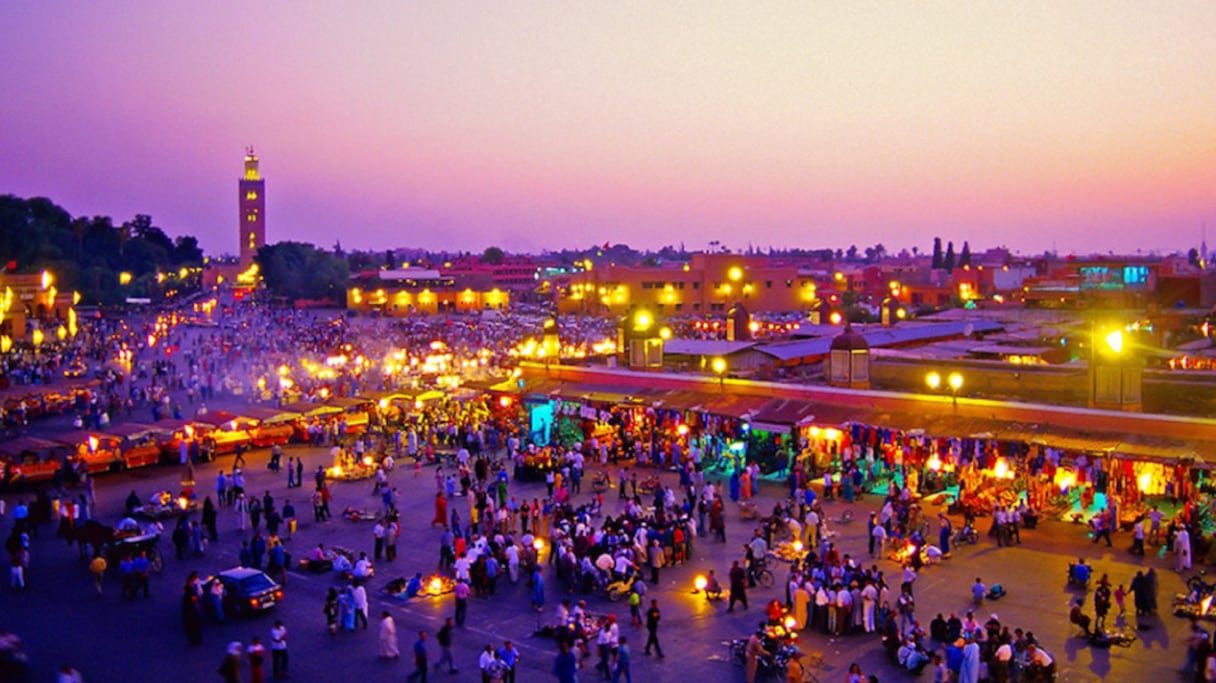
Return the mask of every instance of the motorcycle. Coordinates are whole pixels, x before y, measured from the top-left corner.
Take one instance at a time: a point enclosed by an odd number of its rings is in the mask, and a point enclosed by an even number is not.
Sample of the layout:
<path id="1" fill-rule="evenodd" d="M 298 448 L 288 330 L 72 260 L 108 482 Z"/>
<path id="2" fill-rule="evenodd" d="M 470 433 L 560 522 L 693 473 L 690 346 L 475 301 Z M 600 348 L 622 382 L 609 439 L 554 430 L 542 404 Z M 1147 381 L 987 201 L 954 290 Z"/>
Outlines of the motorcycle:
<path id="1" fill-rule="evenodd" d="M 610 475 L 606 472 L 601 471 L 592 476 L 591 487 L 594 493 L 602 493 L 608 491 L 611 487 Z"/>
<path id="2" fill-rule="evenodd" d="M 627 597 L 631 591 L 637 574 L 631 573 L 623 579 L 611 579 L 603 586 L 610 601 L 615 602 L 619 602 Z"/>
<path id="3" fill-rule="evenodd" d="M 956 545 L 969 544 L 973 545 L 978 543 L 979 539 L 979 535 L 971 525 L 965 525 L 953 534 L 952 543 Z"/>
<path id="4" fill-rule="evenodd" d="M 1216 583 L 1209 583 L 1203 577 L 1203 571 L 1199 574 L 1195 575 L 1188 579 L 1186 583 L 1189 593 L 1197 601 L 1212 595 L 1216 590 Z"/>
<path id="5" fill-rule="evenodd" d="M 798 653 L 798 647 L 788 644 L 778 644 L 770 638 L 765 638 L 765 649 L 773 654 L 769 656 L 762 656 L 757 659 L 757 680 L 772 676 L 778 680 L 785 680 L 788 666 Z M 746 651 L 748 639 L 735 639 L 727 642 L 730 660 L 739 666 L 746 666 Z"/>

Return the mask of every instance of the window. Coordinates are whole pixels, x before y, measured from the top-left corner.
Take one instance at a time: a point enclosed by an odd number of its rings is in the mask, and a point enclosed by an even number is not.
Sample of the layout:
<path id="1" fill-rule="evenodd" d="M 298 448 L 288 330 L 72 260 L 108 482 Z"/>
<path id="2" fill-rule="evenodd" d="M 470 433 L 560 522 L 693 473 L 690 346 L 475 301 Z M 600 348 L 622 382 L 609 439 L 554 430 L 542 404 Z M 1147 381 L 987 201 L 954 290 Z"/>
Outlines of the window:
<path id="1" fill-rule="evenodd" d="M 684 306 L 685 305 L 681 303 L 677 303 L 676 305 L 675 303 L 675 312 L 679 313 L 683 311 Z"/>
<path id="2" fill-rule="evenodd" d="M 245 196 L 246 200 L 256 200 L 258 196 L 257 192 L 252 190 L 247 192 Z"/>
<path id="3" fill-rule="evenodd" d="M 693 310 L 696 311 L 700 311 L 701 309 L 701 304 L 699 303 L 694 303 L 693 306 Z"/>
<path id="4" fill-rule="evenodd" d="M 765 285 L 767 289 L 771 289 L 772 287 L 772 282 L 773 281 L 769 280 L 765 282 Z"/>
<path id="5" fill-rule="evenodd" d="M 788 288 L 791 288 L 792 286 L 792 280 L 787 279 L 785 282 L 785 286 Z"/>
<path id="6" fill-rule="evenodd" d="M 725 310 L 725 303 L 711 303 L 711 311 L 717 312 Z"/>
<path id="7" fill-rule="evenodd" d="M 693 284 L 693 289 L 695 290 L 699 289 L 700 282 L 699 281 L 695 281 L 691 284 Z"/>

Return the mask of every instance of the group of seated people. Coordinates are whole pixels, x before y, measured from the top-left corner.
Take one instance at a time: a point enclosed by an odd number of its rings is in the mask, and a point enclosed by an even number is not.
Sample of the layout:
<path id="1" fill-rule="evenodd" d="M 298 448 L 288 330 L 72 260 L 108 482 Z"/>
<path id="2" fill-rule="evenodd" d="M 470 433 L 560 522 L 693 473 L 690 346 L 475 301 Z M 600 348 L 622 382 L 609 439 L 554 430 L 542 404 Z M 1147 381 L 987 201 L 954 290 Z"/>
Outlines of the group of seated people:
<path id="1" fill-rule="evenodd" d="M 323 543 L 318 543 L 305 559 L 307 569 L 314 573 L 322 573 L 332 570 L 342 574 L 345 578 L 358 582 L 366 581 L 374 575 L 374 567 L 365 552 L 360 552 L 357 560 L 352 561 L 351 557 L 353 553 L 336 548 L 326 550 Z"/>

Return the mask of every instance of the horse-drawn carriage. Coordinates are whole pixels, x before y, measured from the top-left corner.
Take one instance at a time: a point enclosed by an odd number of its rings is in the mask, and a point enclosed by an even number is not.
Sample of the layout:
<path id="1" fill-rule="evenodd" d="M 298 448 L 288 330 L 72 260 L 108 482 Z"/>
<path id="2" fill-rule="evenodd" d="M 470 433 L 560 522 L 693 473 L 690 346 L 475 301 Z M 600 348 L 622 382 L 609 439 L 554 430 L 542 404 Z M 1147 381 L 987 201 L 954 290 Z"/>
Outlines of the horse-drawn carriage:
<path id="1" fill-rule="evenodd" d="M 68 541 L 77 545 L 82 559 L 102 555 L 112 567 L 124 559 L 138 556 L 141 553 L 146 553 L 152 572 L 159 573 L 163 570 L 163 558 L 159 549 L 159 532 L 145 532 L 136 525 L 121 525 L 117 528 L 104 525 L 93 519 L 66 532 Z"/>

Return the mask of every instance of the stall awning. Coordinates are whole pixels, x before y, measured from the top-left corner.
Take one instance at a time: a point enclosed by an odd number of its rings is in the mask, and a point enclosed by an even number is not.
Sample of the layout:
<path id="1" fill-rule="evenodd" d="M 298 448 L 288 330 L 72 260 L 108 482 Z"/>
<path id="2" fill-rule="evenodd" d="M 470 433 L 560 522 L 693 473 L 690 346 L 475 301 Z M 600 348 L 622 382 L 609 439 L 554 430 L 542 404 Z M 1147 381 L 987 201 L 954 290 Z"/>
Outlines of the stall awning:
<path id="1" fill-rule="evenodd" d="M 259 422 L 256 418 L 239 415 L 226 411 L 213 411 L 195 418 L 194 422 L 208 425 L 219 428 L 228 423 L 233 422 Z"/>
<path id="2" fill-rule="evenodd" d="M 565 384 L 549 394 L 563 399 L 594 403 L 615 404 L 649 404 L 650 391 L 634 387 L 620 387 L 597 385 Z"/>
<path id="3" fill-rule="evenodd" d="M 1110 456 L 1128 459 L 1153 461 L 1172 464 L 1185 461 L 1195 466 L 1206 468 L 1216 465 L 1216 463 L 1204 458 L 1203 452 L 1216 452 L 1216 443 L 1140 435 L 1125 435 L 1110 451 Z"/>
<path id="4" fill-rule="evenodd" d="M 795 427 L 806 423 L 814 418 L 815 408 L 810 402 L 794 399 L 773 399 L 763 405 L 749 416 L 752 428 L 770 432 L 783 434 L 788 433 Z"/>
<path id="5" fill-rule="evenodd" d="M 724 394 L 720 394 L 711 398 L 702 405 L 703 412 L 710 414 L 739 419 L 747 419 L 751 413 L 758 410 L 771 399 L 766 397 Z"/>
<path id="6" fill-rule="evenodd" d="M 140 439 L 155 434 L 162 434 L 171 433 L 172 430 L 167 430 L 164 427 L 132 422 L 128 422 L 111 426 L 108 433 L 127 439 Z"/>
<path id="7" fill-rule="evenodd" d="M 249 406 L 241 410 L 243 415 L 268 424 L 283 422 L 288 422 L 298 419 L 303 416 L 299 413 L 282 409 L 265 406 Z"/>
<path id="8" fill-rule="evenodd" d="M 34 453 L 44 453 L 59 447 L 60 444 L 47 440 L 34 437 L 19 437 L 14 439 L 8 440 L 0 443 L 0 454 L 14 458 L 18 457 L 27 452 Z"/>
<path id="9" fill-rule="evenodd" d="M 335 397 L 327 401 L 326 405 L 336 407 L 343 411 L 353 408 L 365 405 L 370 401 L 366 399 L 357 397 Z"/>
<path id="10" fill-rule="evenodd" d="M 64 433 L 56 436 L 53 441 L 59 444 L 73 447 L 77 447 L 88 444 L 91 438 L 96 440 L 100 444 L 108 445 L 107 446 L 116 444 L 120 441 L 116 436 L 109 434 L 79 430 Z"/>
<path id="11" fill-rule="evenodd" d="M 300 414 L 307 417 L 315 417 L 323 415 L 342 413 L 342 408 L 328 405 L 304 401 L 300 401 L 284 406 L 283 410 Z"/>
<path id="12" fill-rule="evenodd" d="M 672 390 L 655 395 L 652 399 L 652 406 L 659 409 L 677 411 L 699 411 L 709 398 L 713 396 L 698 391 L 682 390 Z"/>

